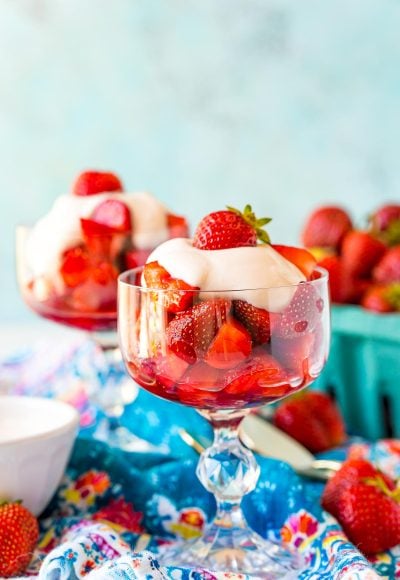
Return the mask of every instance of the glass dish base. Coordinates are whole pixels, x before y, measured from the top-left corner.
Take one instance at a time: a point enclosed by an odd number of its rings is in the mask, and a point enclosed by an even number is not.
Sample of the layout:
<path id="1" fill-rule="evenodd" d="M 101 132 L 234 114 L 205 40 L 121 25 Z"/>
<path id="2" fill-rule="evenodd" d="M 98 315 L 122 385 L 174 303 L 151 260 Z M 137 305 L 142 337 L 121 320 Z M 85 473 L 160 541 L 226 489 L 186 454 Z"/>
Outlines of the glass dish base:
<path id="1" fill-rule="evenodd" d="M 258 578 L 266 580 L 282 580 L 297 579 L 300 572 L 305 569 L 305 562 L 301 554 L 278 543 L 265 539 L 248 528 L 229 528 L 225 530 L 218 525 L 211 524 L 201 538 L 188 542 L 180 542 L 171 546 L 160 548 L 158 556 L 159 562 L 164 565 L 199 568 L 204 568 L 212 572 L 226 572 L 246 574 L 253 578 Z"/>

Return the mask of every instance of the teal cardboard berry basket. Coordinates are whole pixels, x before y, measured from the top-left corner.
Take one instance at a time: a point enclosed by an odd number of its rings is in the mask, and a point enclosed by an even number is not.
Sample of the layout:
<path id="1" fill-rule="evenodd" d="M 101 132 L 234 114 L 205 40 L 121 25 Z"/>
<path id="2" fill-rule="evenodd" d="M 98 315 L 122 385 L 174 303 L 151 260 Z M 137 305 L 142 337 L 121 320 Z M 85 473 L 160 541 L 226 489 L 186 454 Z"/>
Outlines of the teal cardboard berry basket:
<path id="1" fill-rule="evenodd" d="M 352 433 L 371 439 L 386 437 L 400 437 L 400 314 L 377 314 L 365 310 L 357 306 L 336 306 L 332 306 L 332 340 L 329 359 L 323 372 L 312 388 L 331 393 L 336 399 L 343 413 L 348 430 Z"/>

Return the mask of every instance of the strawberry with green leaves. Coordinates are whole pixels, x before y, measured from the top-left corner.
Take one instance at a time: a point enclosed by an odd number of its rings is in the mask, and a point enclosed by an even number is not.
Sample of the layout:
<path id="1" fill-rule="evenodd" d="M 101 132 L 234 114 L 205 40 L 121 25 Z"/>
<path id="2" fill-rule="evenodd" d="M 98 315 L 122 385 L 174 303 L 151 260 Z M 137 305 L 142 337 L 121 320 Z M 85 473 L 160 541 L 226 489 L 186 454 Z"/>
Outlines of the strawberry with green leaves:
<path id="1" fill-rule="evenodd" d="M 382 473 L 366 460 L 348 460 L 327 484 L 323 493 L 321 502 L 323 507 L 328 511 L 338 520 L 349 540 L 357 546 L 359 550 L 368 556 L 382 552 L 400 544 L 400 490 L 390 478 Z"/>
<path id="2" fill-rule="evenodd" d="M 39 537 L 39 529 L 37 519 L 20 503 L 4 503 L 0 504 L 0 577 L 7 577 L 20 575 L 25 571 L 31 559 Z"/>
<path id="3" fill-rule="evenodd" d="M 270 218 L 265 218 L 257 219 L 250 205 L 246 205 L 243 212 L 229 206 L 227 210 L 218 211 L 209 214 L 202 219 L 198 225 L 193 238 L 193 247 L 203 250 L 215 250 L 257 245 L 257 239 L 264 243 L 269 243 L 269 237 L 263 227 L 271 221 Z"/>
<path id="4" fill-rule="evenodd" d="M 369 218 L 371 233 L 380 239 L 389 246 L 393 246 L 400 243 L 400 205 L 396 204 L 387 204 L 377 209 Z"/>
<path id="5" fill-rule="evenodd" d="M 377 282 L 383 284 L 400 283 L 400 245 L 397 245 L 387 250 L 387 251 L 376 265 L 373 271 L 373 279 Z"/>
<path id="6" fill-rule="evenodd" d="M 400 283 L 394 283 L 392 284 L 372 284 L 366 291 L 361 300 L 361 304 L 364 308 L 380 313 L 388 313 L 398 311 L 400 311 Z"/>

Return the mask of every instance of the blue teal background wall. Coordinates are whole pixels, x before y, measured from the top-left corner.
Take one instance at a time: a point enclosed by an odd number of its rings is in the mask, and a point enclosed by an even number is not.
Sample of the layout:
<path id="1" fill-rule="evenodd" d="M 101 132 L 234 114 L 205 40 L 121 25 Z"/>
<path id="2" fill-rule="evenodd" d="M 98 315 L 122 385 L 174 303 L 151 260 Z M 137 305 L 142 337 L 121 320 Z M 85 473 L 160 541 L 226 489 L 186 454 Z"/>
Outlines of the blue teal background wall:
<path id="1" fill-rule="evenodd" d="M 317 204 L 334 201 L 345 205 L 360 219 L 383 200 L 400 198 L 399 136 L 400 132 L 400 2 L 393 0 L 200 0 L 0 0 L 0 145 L 1 319 L 11 321 L 29 317 L 14 283 L 14 224 L 33 220 L 47 210 L 55 197 L 68 189 L 76 173 L 85 167 L 111 168 L 121 175 L 128 189 L 150 189 L 176 211 L 187 214 L 193 225 L 203 214 L 229 203 L 236 206 L 251 201 L 259 213 L 274 216 L 271 231 L 275 240 L 295 242 L 307 213 Z"/>

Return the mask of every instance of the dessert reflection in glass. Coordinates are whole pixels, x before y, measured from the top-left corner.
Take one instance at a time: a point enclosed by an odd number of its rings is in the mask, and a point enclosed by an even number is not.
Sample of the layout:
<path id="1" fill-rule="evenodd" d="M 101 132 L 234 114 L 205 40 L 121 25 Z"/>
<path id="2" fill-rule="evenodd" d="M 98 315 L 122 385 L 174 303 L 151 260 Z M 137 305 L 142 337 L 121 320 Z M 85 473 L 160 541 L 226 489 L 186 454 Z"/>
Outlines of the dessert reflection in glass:
<path id="1" fill-rule="evenodd" d="M 283 545 L 264 539 L 249 528 L 241 509 L 241 498 L 255 489 L 260 470 L 251 451 L 242 445 L 238 437 L 239 423 L 250 410 L 280 400 L 306 387 L 318 377 L 326 361 L 330 334 L 329 301 L 326 272 L 314 267 L 313 258 L 301 249 L 268 245 L 244 245 L 243 240 L 235 247 L 226 247 L 215 249 L 201 249 L 197 231 L 194 240 L 172 240 L 157 247 L 145 267 L 125 272 L 119 278 L 118 322 L 121 351 L 128 370 L 135 382 L 157 396 L 196 408 L 214 427 L 214 443 L 201 454 L 197 470 L 198 477 L 207 490 L 214 494 L 217 506 L 216 518 L 206 528 L 200 539 L 163 550 L 160 557 L 162 564 L 205 567 L 213 571 L 241 572 L 268 579 L 295 578 L 304 565 L 301 556 Z"/>
<path id="2" fill-rule="evenodd" d="M 24 301 L 40 316 L 71 327 L 87 331 L 101 350 L 103 357 L 102 369 L 96 368 L 88 379 L 88 395 L 104 411 L 105 419 L 99 423 L 95 436 L 127 450 L 146 450 L 149 445 L 120 425 L 120 419 L 127 404 L 132 402 L 137 395 L 137 389 L 127 377 L 121 378 L 121 356 L 116 337 L 117 319 L 117 277 L 126 269 L 142 265 L 156 245 L 174 236 L 187 235 L 188 227 L 185 219 L 174 215 L 149 193 L 122 193 L 122 184 L 114 174 L 101 172 L 85 172 L 78 177 L 70 193 L 58 197 L 50 211 L 31 227 L 17 227 L 17 271 L 19 284 Z"/>

